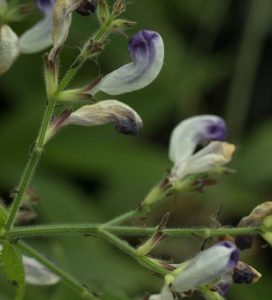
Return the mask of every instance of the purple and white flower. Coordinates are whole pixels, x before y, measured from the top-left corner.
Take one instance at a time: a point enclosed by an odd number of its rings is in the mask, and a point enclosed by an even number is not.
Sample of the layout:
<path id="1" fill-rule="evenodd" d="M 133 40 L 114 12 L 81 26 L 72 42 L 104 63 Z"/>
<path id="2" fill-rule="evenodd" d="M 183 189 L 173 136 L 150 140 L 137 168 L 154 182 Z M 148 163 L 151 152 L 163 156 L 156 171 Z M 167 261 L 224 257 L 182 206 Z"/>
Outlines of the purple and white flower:
<path id="1" fill-rule="evenodd" d="M 169 158 L 173 161 L 174 165 L 171 172 L 170 181 L 180 180 L 181 179 L 188 175 L 207 172 L 225 164 L 229 162 L 235 149 L 234 145 L 223 142 L 226 138 L 227 134 L 226 126 L 224 120 L 218 116 L 208 115 L 203 115 L 201 116 L 192 117 L 181 122 L 173 131 L 170 139 Z M 197 146 L 203 147 L 201 150 L 195 153 Z"/>
<path id="2" fill-rule="evenodd" d="M 176 270 L 166 276 L 166 282 L 160 294 L 150 296 L 148 300 L 174 300 L 176 295 L 183 296 L 189 293 L 206 286 L 213 286 L 219 282 L 224 283 L 220 280 L 227 274 L 233 272 L 239 260 L 239 252 L 236 246 L 232 243 L 228 241 L 224 241 L 218 243 L 211 247 L 201 252 L 190 260 L 180 265 L 175 265 Z"/>
<path id="3" fill-rule="evenodd" d="M 32 27 L 22 34 L 19 39 L 19 49 L 21 53 L 28 54 L 36 53 L 41 51 L 51 46 L 52 42 L 52 13 L 56 0 L 37 0 L 36 2 L 39 9 L 43 14 L 43 18 Z"/>
<path id="4" fill-rule="evenodd" d="M 117 95 L 137 90 L 145 87 L 151 83 L 158 75 L 162 67 L 164 59 L 164 46 L 162 38 L 157 32 L 146 30 L 141 30 L 132 37 L 129 42 L 129 51 L 132 61 L 133 62 L 127 64 L 108 74 L 93 88 L 89 92 L 93 95 L 100 91 L 104 92 L 111 95 Z"/>

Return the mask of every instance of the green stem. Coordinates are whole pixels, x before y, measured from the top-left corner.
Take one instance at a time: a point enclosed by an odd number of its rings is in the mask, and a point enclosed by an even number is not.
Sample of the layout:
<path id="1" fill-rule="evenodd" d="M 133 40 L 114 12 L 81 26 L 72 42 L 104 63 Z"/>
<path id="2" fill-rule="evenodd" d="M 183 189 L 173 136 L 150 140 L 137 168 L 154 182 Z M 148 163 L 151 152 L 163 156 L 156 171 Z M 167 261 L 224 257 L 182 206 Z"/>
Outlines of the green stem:
<path id="1" fill-rule="evenodd" d="M 64 283 L 65 283 L 76 292 L 84 299 L 95 300 L 99 299 L 87 289 L 84 285 L 79 282 L 74 278 L 50 261 L 41 254 L 31 247 L 26 244 L 22 242 L 18 242 L 17 244 L 20 249 L 26 254 L 34 258 L 45 266 L 50 270 L 61 278 Z"/>
<path id="2" fill-rule="evenodd" d="M 48 102 L 44 115 L 38 136 L 34 147 L 28 161 L 24 171 L 17 190 L 16 195 L 10 210 L 6 225 L 6 230 L 9 231 L 12 227 L 14 223 L 16 216 L 17 212 L 24 197 L 26 191 L 34 174 L 36 168 L 41 156 L 42 152 L 43 152 L 45 135 L 53 114 L 56 100 L 55 98 L 51 98 Z"/>
<path id="3" fill-rule="evenodd" d="M 159 264 L 156 260 L 151 258 L 147 256 L 139 256 L 134 248 L 129 245 L 127 241 L 122 240 L 118 237 L 104 229 L 105 228 L 101 229 L 100 227 L 99 234 L 99 235 L 105 239 L 130 256 L 137 261 L 142 265 L 152 271 L 163 276 L 167 274 L 168 271 Z"/>
<path id="4" fill-rule="evenodd" d="M 55 224 L 49 225 L 25 226 L 19 227 L 15 227 L 5 234 L 4 238 L 9 239 L 30 238 L 57 235 L 72 235 L 74 234 L 91 235 L 99 236 L 101 228 L 113 234 L 119 235 L 136 236 L 140 237 L 152 235 L 156 230 L 157 227 L 143 227 L 121 226 L 105 226 L 105 224 Z M 176 237 L 189 236 L 193 235 L 203 237 L 205 238 L 228 235 L 247 235 L 245 234 L 255 235 L 266 232 L 271 232 L 272 228 L 265 228 L 257 226 L 253 227 L 231 227 L 209 228 L 173 228 L 163 229 L 162 232 L 169 237 Z"/>
<path id="5" fill-rule="evenodd" d="M 13 226 L 16 216 L 17 212 L 24 197 L 26 190 L 30 183 L 44 148 L 45 140 L 45 136 L 54 112 L 54 110 L 58 95 L 64 90 L 86 61 L 86 59 L 97 55 L 97 53 L 92 54 L 87 57 L 84 56 L 84 52 L 90 42 L 89 40 L 83 48 L 81 52 L 67 71 L 61 81 L 56 91 L 52 97 L 48 98 L 48 101 L 40 129 L 34 148 L 26 166 L 20 181 L 16 195 L 12 205 L 10 211 L 6 225 L 6 230 L 9 231 Z M 109 32 L 111 25 L 112 20 L 110 19 L 105 25 L 100 28 L 91 40 L 99 41 L 103 41 Z"/>

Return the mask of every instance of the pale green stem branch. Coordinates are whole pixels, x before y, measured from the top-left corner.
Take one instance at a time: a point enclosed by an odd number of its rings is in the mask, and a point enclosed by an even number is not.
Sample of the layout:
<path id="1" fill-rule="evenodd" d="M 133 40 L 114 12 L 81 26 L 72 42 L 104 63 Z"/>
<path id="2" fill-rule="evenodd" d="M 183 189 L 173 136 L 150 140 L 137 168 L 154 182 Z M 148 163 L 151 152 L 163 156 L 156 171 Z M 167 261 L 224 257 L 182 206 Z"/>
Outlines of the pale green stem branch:
<path id="1" fill-rule="evenodd" d="M 105 224 L 52 224 L 50 225 L 41 225 L 33 226 L 15 227 L 10 231 L 5 234 L 4 238 L 11 240 L 12 239 L 42 237 L 56 235 L 72 235 L 74 234 L 91 235 L 99 236 L 101 228 L 113 234 L 127 236 L 137 236 L 141 237 L 145 236 L 147 237 L 151 235 L 156 231 L 157 227 L 144 227 L 122 226 L 105 226 Z M 267 232 L 271 232 L 272 228 L 267 228 L 256 226 L 254 227 L 231 227 L 209 228 L 171 228 L 163 229 L 162 232 L 169 237 L 176 237 L 189 236 L 193 235 L 205 238 L 228 235 L 247 235 L 245 234 L 255 235 Z"/>

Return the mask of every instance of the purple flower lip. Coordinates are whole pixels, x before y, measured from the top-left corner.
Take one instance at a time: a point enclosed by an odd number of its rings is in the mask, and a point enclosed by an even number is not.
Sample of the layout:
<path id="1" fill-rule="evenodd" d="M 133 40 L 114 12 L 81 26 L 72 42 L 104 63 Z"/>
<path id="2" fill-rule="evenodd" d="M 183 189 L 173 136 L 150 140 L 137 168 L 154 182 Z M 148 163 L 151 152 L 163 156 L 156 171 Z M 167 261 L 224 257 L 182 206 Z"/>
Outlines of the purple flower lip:
<path id="1" fill-rule="evenodd" d="M 51 12 L 52 9 L 56 1 L 57 0 L 36 0 L 37 7 L 41 10 L 39 11 L 41 11 L 45 13 Z"/>
<path id="2" fill-rule="evenodd" d="M 222 119 L 218 118 L 217 120 L 212 121 L 208 121 L 206 126 L 206 130 L 202 133 L 202 135 L 198 137 L 200 141 L 200 144 L 203 144 L 212 141 L 225 141 L 227 137 L 227 130 L 225 122 Z"/>
<path id="3" fill-rule="evenodd" d="M 135 56 L 137 52 L 141 52 L 143 54 L 148 54 L 150 50 L 152 54 L 155 51 L 153 43 L 155 39 L 157 39 L 159 36 L 156 32 L 147 30 L 141 30 L 132 37 L 131 38 L 129 42 L 129 51 L 132 59 L 135 60 Z"/>
<path id="4" fill-rule="evenodd" d="M 239 260 L 240 255 L 239 252 L 238 248 L 232 243 L 228 241 L 225 241 L 218 244 L 218 246 L 224 247 L 230 249 L 232 249 L 232 253 L 231 253 L 229 262 L 228 263 L 228 269 L 233 269 L 237 264 Z"/>

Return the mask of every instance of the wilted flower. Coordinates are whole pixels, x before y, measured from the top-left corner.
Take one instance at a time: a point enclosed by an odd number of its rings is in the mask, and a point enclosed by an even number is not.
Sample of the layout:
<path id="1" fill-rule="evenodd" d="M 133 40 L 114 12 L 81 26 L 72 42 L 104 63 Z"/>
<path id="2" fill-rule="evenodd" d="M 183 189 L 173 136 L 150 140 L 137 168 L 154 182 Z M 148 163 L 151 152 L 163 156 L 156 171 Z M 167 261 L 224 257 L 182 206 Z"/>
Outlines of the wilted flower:
<path id="1" fill-rule="evenodd" d="M 164 46 L 162 38 L 157 32 L 146 30 L 141 30 L 130 39 L 129 44 L 129 51 L 132 61 L 131 63 L 127 64 L 108 74 L 95 86 L 89 92 L 93 95 L 100 91 L 104 92 L 111 95 L 117 95 L 129 92 L 143 88 L 150 84 L 157 76 L 162 68 L 164 57 Z"/>
<path id="2" fill-rule="evenodd" d="M 72 19 L 72 12 L 79 8 L 82 2 L 82 0 L 56 0 L 56 3 L 53 10 L 52 21 L 52 31 L 53 47 L 49 55 L 49 59 L 52 60 L 59 49 L 62 47 L 68 36 L 69 31 Z"/>
<path id="3" fill-rule="evenodd" d="M 203 115 L 190 118 L 183 121 L 175 128 L 171 136 L 170 142 L 169 155 L 174 164 L 170 175 L 169 180 L 173 182 L 181 179 L 188 175 L 212 171 L 216 171 L 221 166 L 227 164 L 230 160 L 235 149 L 234 145 L 222 141 L 226 140 L 226 126 L 224 122 L 220 117 L 209 115 Z M 197 146 L 203 147 L 201 150 L 195 153 Z"/>
<path id="4" fill-rule="evenodd" d="M 22 261 L 24 266 L 25 272 L 25 277 L 26 283 L 28 283 L 34 285 L 44 286 L 49 285 L 53 285 L 59 282 L 60 278 L 55 274 L 48 269 L 35 259 L 28 256 L 23 255 L 22 257 Z M 3 249 L 3 247 L 1 244 L 0 247 L 0 253 Z"/>
<path id="5" fill-rule="evenodd" d="M 23 33 L 19 40 L 19 48 L 21 53 L 30 54 L 34 53 L 39 52 L 49 47 L 52 43 L 52 38 L 51 34 L 52 28 L 52 11 L 56 0 L 37 0 L 37 5 L 39 9 L 43 14 L 44 16 L 42 20 L 35 24 L 32 28 L 28 29 L 25 33 Z"/>
<path id="6" fill-rule="evenodd" d="M 6 72 L 12 65 L 15 60 L 19 54 L 18 45 L 18 37 L 8 25 L 2 25 L 0 28 L 0 75 Z"/>
<path id="7" fill-rule="evenodd" d="M 139 115 L 131 108 L 127 105 L 116 100 L 105 100 L 91 105 L 87 105 L 80 108 L 71 114 L 63 124 L 64 125 L 68 125 L 72 124 L 86 126 L 92 126 L 101 125 L 109 123 L 115 123 L 117 131 L 124 134 L 130 134 L 134 135 L 138 133 L 139 130 L 142 126 L 142 121 Z"/>

